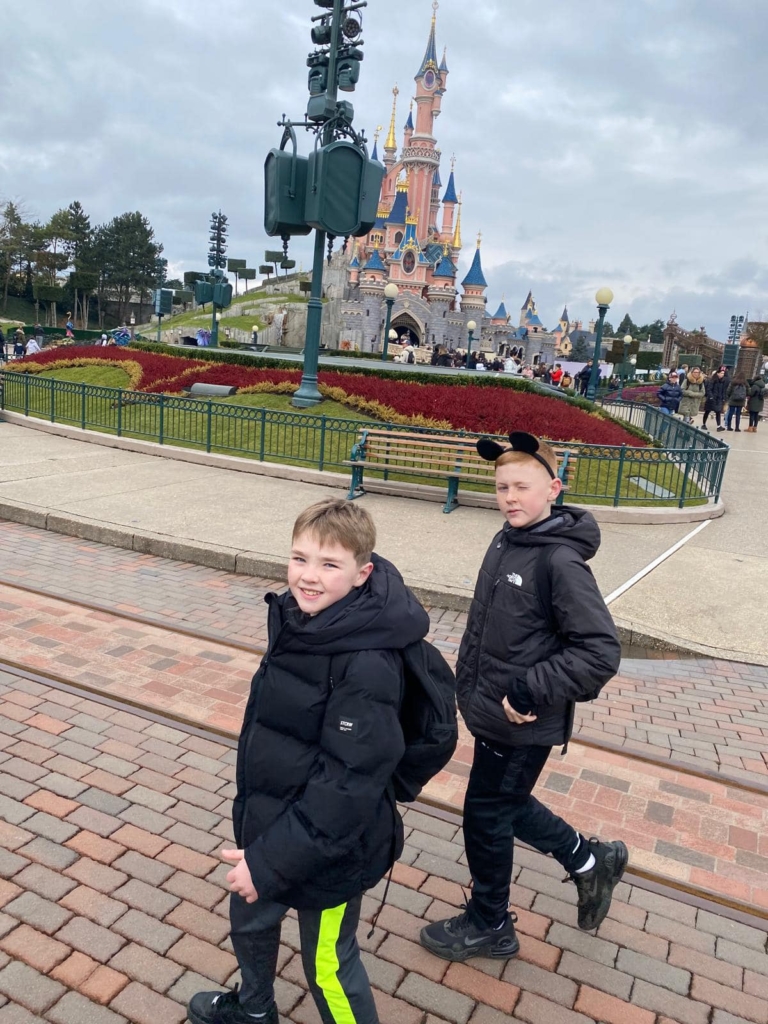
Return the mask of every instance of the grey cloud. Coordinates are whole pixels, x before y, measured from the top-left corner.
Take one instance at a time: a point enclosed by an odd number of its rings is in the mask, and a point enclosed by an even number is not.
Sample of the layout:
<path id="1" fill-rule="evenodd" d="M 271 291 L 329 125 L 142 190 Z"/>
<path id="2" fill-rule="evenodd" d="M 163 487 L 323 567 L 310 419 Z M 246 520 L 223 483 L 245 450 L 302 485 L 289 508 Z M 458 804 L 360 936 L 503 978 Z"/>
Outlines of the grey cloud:
<path id="1" fill-rule="evenodd" d="M 437 17 L 438 44 L 448 46 L 449 86 L 436 129 L 445 162 L 455 152 L 457 185 L 463 192 L 464 270 L 481 227 L 490 306 L 504 293 L 512 309 L 532 286 L 546 323 L 555 320 L 566 300 L 572 313 L 589 320 L 596 287 L 609 282 L 617 293 L 616 305 L 644 322 L 677 309 L 681 322 L 695 327 L 703 317 L 715 336 L 723 336 L 730 313 L 765 305 L 768 140 L 760 129 L 768 76 L 763 5 L 750 0 L 636 0 L 631 4 L 605 0 L 489 0 L 481 5 L 442 0 Z M 308 0 L 222 0 L 214 6 L 201 0 L 77 0 L 63 30 L 62 7 L 51 0 L 24 0 L 3 22 L 5 59 L 0 67 L 0 196 L 20 196 L 42 218 L 77 197 L 96 222 L 133 208 L 149 215 L 174 269 L 183 270 L 204 264 L 209 213 L 220 206 L 230 217 L 232 254 L 257 262 L 268 243 L 262 232 L 262 166 L 267 150 L 280 140 L 276 122 L 284 111 L 298 118 L 305 105 L 309 18 L 319 10 Z M 355 101 L 357 126 L 388 125 L 392 84 L 401 88 L 397 122 L 399 138 L 432 16 L 430 0 L 371 0 L 365 15 L 366 56 Z M 296 240 L 291 253 L 308 267 L 312 241 Z"/>

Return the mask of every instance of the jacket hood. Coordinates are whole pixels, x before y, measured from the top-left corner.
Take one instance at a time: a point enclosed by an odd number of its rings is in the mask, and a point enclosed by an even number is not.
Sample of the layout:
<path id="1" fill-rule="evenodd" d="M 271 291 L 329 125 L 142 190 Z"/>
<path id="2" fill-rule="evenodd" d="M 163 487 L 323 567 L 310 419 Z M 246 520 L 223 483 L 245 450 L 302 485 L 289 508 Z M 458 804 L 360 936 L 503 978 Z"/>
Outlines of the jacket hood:
<path id="1" fill-rule="evenodd" d="M 376 649 L 401 649 L 425 637 L 429 629 L 429 617 L 423 607 L 404 582 L 401 575 L 392 563 L 374 553 L 372 557 L 374 568 L 365 584 L 352 590 L 346 597 L 312 617 L 301 614 L 289 590 L 280 595 L 270 594 L 266 598 L 280 615 L 280 624 L 287 626 L 287 646 L 292 650 L 324 655 Z"/>
<path id="2" fill-rule="evenodd" d="M 547 520 L 525 529 L 514 528 L 506 523 L 503 532 L 505 539 L 512 544 L 519 543 L 531 546 L 539 546 L 549 544 L 563 544 L 573 548 L 586 561 L 592 558 L 599 548 L 601 540 L 600 529 L 593 515 L 588 511 L 573 506 L 563 505 L 554 508 L 552 514 Z"/>

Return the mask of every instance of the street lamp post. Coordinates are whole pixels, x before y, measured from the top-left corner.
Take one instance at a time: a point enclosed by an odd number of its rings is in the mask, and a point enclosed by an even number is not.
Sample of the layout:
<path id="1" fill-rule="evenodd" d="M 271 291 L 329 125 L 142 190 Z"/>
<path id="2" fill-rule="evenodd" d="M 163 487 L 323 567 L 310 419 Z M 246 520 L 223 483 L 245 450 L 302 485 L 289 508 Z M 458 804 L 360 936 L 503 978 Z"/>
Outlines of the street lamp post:
<path id="1" fill-rule="evenodd" d="M 212 328 L 210 342 L 210 346 L 215 348 L 218 347 L 219 323 L 220 323 L 222 314 L 214 308 L 214 313 L 212 321 Z"/>
<path id="2" fill-rule="evenodd" d="M 474 333 L 477 327 L 475 320 L 471 320 L 467 323 L 468 337 L 466 359 L 466 369 L 470 370 L 470 356 Z"/>
<path id="3" fill-rule="evenodd" d="M 635 376 L 635 369 L 637 362 L 637 355 L 632 355 L 629 360 L 629 363 L 631 368 L 630 375 L 630 380 L 634 380 Z"/>
<path id="4" fill-rule="evenodd" d="M 135 336 L 135 330 L 136 318 L 134 313 L 131 313 L 130 321 L 131 333 L 131 341 L 133 341 Z"/>
<path id="5" fill-rule="evenodd" d="M 597 291 L 595 298 L 598 305 L 599 316 L 597 326 L 595 345 L 593 356 L 593 362 L 586 395 L 588 400 L 594 401 L 596 397 L 599 377 L 599 363 L 602 352 L 602 340 L 605 317 L 614 296 L 610 288 L 604 287 Z"/>
<path id="6" fill-rule="evenodd" d="M 388 345 L 393 332 L 397 338 L 397 333 L 390 330 L 392 307 L 397 298 L 399 293 L 399 289 L 394 283 L 390 282 L 385 286 L 384 291 L 385 300 L 387 308 L 381 360 L 386 361 L 388 354 Z"/>
<path id="7" fill-rule="evenodd" d="M 631 335 L 628 334 L 623 337 L 623 355 L 620 373 L 620 398 L 623 398 L 624 378 L 627 363 L 629 346 L 630 346 L 633 340 Z"/>

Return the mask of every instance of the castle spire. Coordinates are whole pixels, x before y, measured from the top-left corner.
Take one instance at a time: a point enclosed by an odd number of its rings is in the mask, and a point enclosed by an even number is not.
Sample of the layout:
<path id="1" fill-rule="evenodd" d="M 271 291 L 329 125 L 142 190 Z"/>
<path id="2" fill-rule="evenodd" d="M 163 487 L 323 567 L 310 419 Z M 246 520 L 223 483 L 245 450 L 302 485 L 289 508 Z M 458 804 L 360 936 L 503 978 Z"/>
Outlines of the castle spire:
<path id="1" fill-rule="evenodd" d="M 463 193 L 459 193 L 457 216 L 452 245 L 453 249 L 460 249 L 462 246 L 461 231 L 461 215 L 462 197 Z"/>
<path id="2" fill-rule="evenodd" d="M 436 21 L 436 13 L 439 6 L 438 0 L 433 0 L 433 13 L 429 38 L 422 63 L 416 77 L 418 78 L 425 74 L 430 68 L 437 73 L 438 67 L 436 53 L 436 41 L 435 37 Z"/>
<path id="3" fill-rule="evenodd" d="M 389 150 L 393 151 L 397 151 L 397 145 L 395 131 L 397 98 L 399 90 L 396 84 L 393 90 L 393 101 L 390 125 L 388 134 L 384 146 L 385 151 Z"/>
<path id="4" fill-rule="evenodd" d="M 374 133 L 374 146 L 371 158 L 372 160 L 377 161 L 378 159 L 378 153 L 377 149 L 379 136 L 382 130 L 382 125 L 378 125 Z"/>

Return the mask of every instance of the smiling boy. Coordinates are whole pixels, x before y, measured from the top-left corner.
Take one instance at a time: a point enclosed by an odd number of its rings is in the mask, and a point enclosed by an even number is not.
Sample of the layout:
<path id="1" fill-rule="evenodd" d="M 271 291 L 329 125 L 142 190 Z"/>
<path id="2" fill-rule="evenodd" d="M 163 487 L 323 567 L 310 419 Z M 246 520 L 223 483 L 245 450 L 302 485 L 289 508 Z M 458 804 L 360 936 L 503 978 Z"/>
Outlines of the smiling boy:
<path id="1" fill-rule="evenodd" d="M 475 741 L 474 757 L 464 805 L 463 827 L 468 864 L 472 877 L 472 896 L 462 915 L 426 926 L 421 933 L 421 944 L 445 960 L 461 961 L 473 956 L 514 957 L 520 949 L 509 904 L 514 837 L 557 859 L 577 888 L 579 926 L 587 931 L 596 928 L 608 912 L 614 888 L 627 865 L 627 850 L 623 842 L 604 843 L 586 838 L 530 795 L 553 747 L 567 744 L 573 727 L 574 701 L 593 699 L 618 669 L 621 651 L 613 622 L 586 561 L 597 553 L 600 531 L 590 512 L 555 504 L 562 488 L 554 450 L 528 433 L 513 432 L 508 449 L 487 438 L 477 442 L 480 455 L 495 463 L 496 499 L 506 525 L 493 539 L 481 568 L 459 654 L 457 673 L 458 706 Z"/>
<path id="2" fill-rule="evenodd" d="M 404 680 L 402 649 L 426 636 L 430 619 L 392 564 L 374 554 L 375 528 L 367 511 L 343 499 L 327 499 L 307 508 L 295 521 L 286 593 L 267 595 L 269 647 L 254 678 L 239 742 L 233 821 L 237 849 L 221 851 L 233 867 L 229 873 L 231 938 L 242 976 L 240 991 L 198 993 L 188 1006 L 191 1024 L 278 1024 L 274 985 L 282 919 L 290 908 L 297 908 L 304 973 L 324 1024 L 377 1024 L 378 1017 L 356 939 L 363 892 L 378 883 L 402 851 L 403 826 L 395 804 L 392 777 L 406 747 L 399 716 Z"/>

